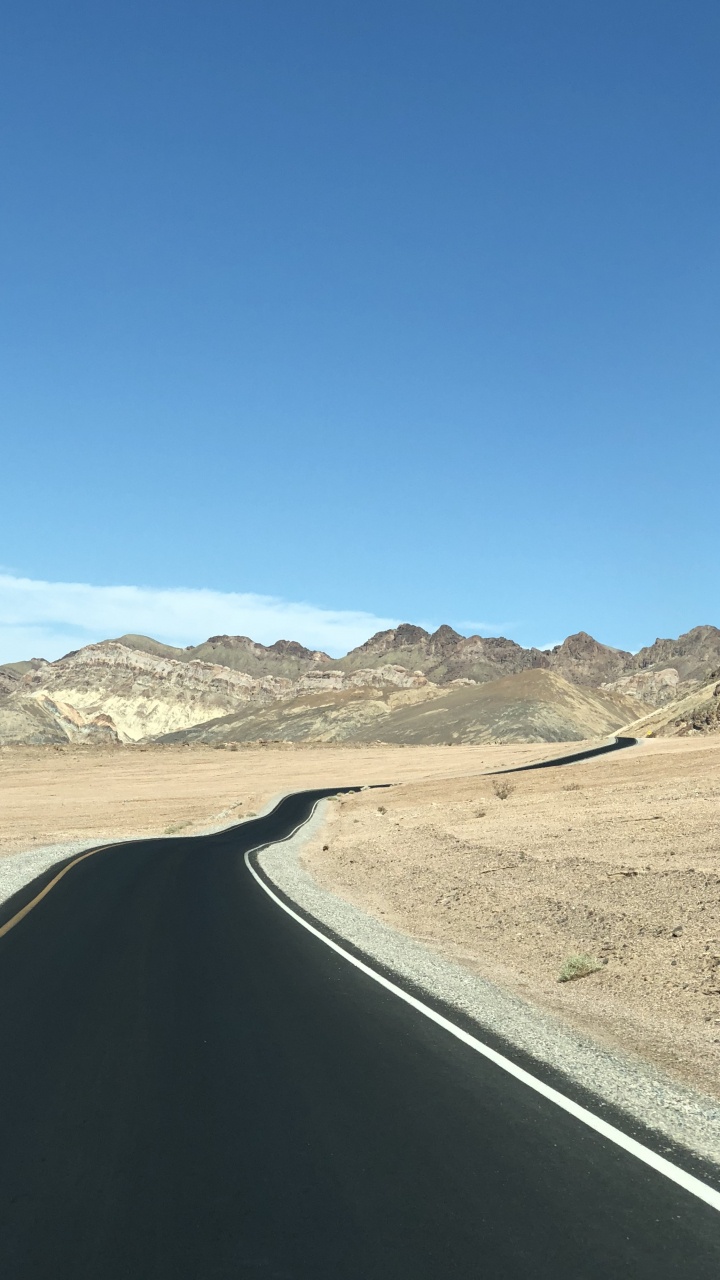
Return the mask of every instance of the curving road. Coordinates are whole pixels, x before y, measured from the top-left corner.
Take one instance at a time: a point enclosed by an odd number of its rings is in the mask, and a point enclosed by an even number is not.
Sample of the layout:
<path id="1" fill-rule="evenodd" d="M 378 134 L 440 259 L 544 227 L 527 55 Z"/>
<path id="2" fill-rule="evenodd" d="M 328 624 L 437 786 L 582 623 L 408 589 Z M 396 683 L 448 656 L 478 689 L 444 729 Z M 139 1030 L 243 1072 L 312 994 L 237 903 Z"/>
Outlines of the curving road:
<path id="1" fill-rule="evenodd" d="M 500 770 L 491 771 L 495 774 L 521 772 L 562 766 L 580 762 L 599 756 L 636 746 L 639 740 L 633 737 L 617 736 L 610 742 L 597 747 L 589 748 L 569 754 Z"/>
<path id="2" fill-rule="evenodd" d="M 0 936 L 0 1273 L 4 1280 L 232 1280 L 267 1276 L 281 1280 L 621 1280 L 695 1280 L 720 1276 L 720 1213 L 477 1052 L 327 946 L 277 904 L 244 863 L 246 850 L 284 836 L 306 818 L 323 791 L 288 797 L 270 815 L 214 836 L 129 843 L 78 860 L 22 919 L 16 917 L 57 875 L 57 868 L 0 909 L 0 926 L 18 920 Z"/>

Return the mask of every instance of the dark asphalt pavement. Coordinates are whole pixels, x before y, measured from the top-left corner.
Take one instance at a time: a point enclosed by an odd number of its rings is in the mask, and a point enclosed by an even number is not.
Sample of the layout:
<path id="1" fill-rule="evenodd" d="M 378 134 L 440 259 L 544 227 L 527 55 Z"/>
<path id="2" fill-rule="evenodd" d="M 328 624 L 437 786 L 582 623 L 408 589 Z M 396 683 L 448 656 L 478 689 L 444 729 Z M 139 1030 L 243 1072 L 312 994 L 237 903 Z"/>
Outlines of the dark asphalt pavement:
<path id="1" fill-rule="evenodd" d="M 720 1214 L 496 1067 L 352 966 L 279 909 L 244 866 L 244 851 L 285 834 L 309 813 L 317 792 L 288 798 L 270 815 L 215 836 L 130 843 L 95 854 L 77 865 L 0 942 L 0 1276 L 6 1280 L 206 1280 L 270 1277 L 280 1280 L 664 1280 L 720 1277 Z M 0 925 L 37 892 L 37 883 L 1 909 Z"/>
<path id="2" fill-rule="evenodd" d="M 614 738 L 612 742 L 559 757 L 547 759 L 496 771 L 496 773 L 514 773 L 556 767 L 581 762 L 596 757 L 632 747 L 638 745 L 638 738 L 618 736 Z"/>

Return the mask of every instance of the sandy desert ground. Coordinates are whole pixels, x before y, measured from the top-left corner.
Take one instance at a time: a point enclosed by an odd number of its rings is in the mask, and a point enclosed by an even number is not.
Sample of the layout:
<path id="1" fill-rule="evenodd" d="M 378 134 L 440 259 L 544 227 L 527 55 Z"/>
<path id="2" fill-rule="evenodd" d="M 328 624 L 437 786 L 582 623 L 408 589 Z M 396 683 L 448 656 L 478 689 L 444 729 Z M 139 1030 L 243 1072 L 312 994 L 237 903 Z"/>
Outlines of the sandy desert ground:
<path id="1" fill-rule="evenodd" d="M 557 754 L 556 743 L 543 749 L 535 745 L 504 747 L 269 746 L 219 750 L 202 744 L 194 746 L 130 746 L 96 749 L 83 746 L 0 747 L 0 857 L 51 843 L 78 840 L 104 840 L 170 833 L 188 834 L 217 823 L 229 823 L 258 811 L 277 794 L 304 788 L 450 778 Z"/>
<path id="2" fill-rule="evenodd" d="M 324 832 L 306 847 L 304 863 L 320 883 L 377 916 L 607 1043 L 639 1054 L 686 1080 L 720 1097 L 720 742 L 716 739 L 647 740 L 629 751 L 560 769 L 507 776 L 513 790 L 503 799 L 496 793 L 493 779 L 461 778 L 397 785 L 382 795 L 370 792 L 333 802 Z M 600 966 L 586 977 L 558 982 L 565 961 L 585 953 Z"/>

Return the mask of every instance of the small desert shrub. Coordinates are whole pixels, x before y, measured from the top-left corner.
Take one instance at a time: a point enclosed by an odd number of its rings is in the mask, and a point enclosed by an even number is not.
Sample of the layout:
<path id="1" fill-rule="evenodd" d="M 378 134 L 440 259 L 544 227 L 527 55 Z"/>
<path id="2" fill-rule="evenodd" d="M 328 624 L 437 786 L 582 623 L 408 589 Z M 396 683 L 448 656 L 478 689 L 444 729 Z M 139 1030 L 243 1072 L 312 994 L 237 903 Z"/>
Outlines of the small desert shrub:
<path id="1" fill-rule="evenodd" d="M 502 800 L 507 799 L 515 789 L 512 783 L 505 780 L 495 779 L 493 782 L 493 789 L 497 797 Z"/>
<path id="2" fill-rule="evenodd" d="M 579 784 L 576 782 L 572 782 L 564 785 L 563 790 L 567 792 L 571 792 L 578 791 L 581 789 Z"/>
<path id="3" fill-rule="evenodd" d="M 377 812 L 382 815 L 386 813 L 387 811 L 385 806 L 379 805 L 381 806 L 378 806 Z"/>
<path id="4" fill-rule="evenodd" d="M 557 982 L 566 982 L 586 976 L 603 968 L 602 962 L 590 955 L 583 953 L 569 956 L 562 966 Z"/>

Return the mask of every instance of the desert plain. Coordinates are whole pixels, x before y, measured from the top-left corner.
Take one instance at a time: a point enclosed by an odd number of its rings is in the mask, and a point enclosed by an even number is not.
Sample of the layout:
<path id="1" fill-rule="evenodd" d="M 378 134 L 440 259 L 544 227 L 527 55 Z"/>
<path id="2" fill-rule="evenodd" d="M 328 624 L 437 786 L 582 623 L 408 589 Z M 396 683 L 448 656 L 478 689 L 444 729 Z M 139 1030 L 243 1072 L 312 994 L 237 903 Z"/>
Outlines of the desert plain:
<path id="1" fill-rule="evenodd" d="M 366 791 L 330 802 L 325 827 L 304 846 L 304 865 L 319 883 L 392 926 L 578 1028 L 607 1047 L 635 1054 L 717 1097 L 720 1088 L 720 740 L 701 736 L 646 740 L 629 750 L 560 768 L 491 777 L 487 771 L 507 769 L 562 753 L 561 744 L 422 746 L 211 746 L 7 747 L 0 750 L 0 857 L 52 843 L 187 834 L 250 817 L 283 792 L 304 788 L 389 783 L 384 791 Z M 568 962 L 580 955 L 592 962 L 587 976 L 559 982 Z"/>

